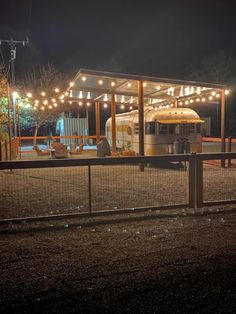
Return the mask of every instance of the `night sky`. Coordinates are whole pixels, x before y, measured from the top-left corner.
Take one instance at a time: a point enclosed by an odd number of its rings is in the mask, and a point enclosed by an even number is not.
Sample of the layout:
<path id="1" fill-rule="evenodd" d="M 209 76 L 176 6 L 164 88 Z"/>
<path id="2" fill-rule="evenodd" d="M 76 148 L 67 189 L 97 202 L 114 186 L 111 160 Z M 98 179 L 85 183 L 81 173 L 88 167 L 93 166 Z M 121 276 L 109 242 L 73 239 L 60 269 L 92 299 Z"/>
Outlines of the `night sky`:
<path id="1" fill-rule="evenodd" d="M 183 78 L 188 67 L 197 66 L 205 56 L 210 56 L 221 50 L 235 52 L 236 48 L 235 32 L 236 28 L 236 1 L 207 1 L 147 1 L 121 1 L 51 1 L 22 0 L 14 1 L 1 1 L 0 35 L 2 39 L 12 37 L 22 39 L 29 33 L 30 45 L 24 48 L 19 46 L 17 50 L 17 60 L 16 64 L 19 75 L 29 70 L 33 64 L 50 62 L 69 75 L 74 75 L 80 67 L 131 73 L 179 78 Z M 5 63 L 8 58 L 8 52 L 5 46 L 1 45 Z"/>

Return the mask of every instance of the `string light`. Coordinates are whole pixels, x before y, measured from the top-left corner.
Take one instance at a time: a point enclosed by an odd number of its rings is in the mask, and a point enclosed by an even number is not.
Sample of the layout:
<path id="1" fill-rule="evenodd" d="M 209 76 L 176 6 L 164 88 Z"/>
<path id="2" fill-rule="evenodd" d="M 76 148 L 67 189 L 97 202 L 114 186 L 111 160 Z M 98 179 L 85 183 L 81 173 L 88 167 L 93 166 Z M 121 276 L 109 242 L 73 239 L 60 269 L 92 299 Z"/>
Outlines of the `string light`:
<path id="1" fill-rule="evenodd" d="M 81 106 L 82 106 L 83 103 L 81 101 L 78 103 L 80 107 Z"/>
<path id="2" fill-rule="evenodd" d="M 56 103 L 54 103 L 54 107 L 57 107 L 59 105 Z"/>
<path id="3" fill-rule="evenodd" d="M 126 106 L 122 105 L 120 107 L 121 109 L 125 109 L 123 108 Z"/>
<path id="4" fill-rule="evenodd" d="M 203 103 L 204 102 L 205 102 L 206 99 L 204 97 L 201 99 Z"/>
<path id="5" fill-rule="evenodd" d="M 34 107 L 33 106 L 33 110 L 36 110 L 38 108 Z"/>
<path id="6" fill-rule="evenodd" d="M 31 98 L 32 96 L 32 92 L 31 94 L 30 92 L 26 94 L 28 98 Z"/>
<path id="7" fill-rule="evenodd" d="M 64 99 L 61 99 L 61 103 L 64 103 Z"/>
<path id="8" fill-rule="evenodd" d="M 65 96 L 68 96 L 70 94 L 67 92 L 66 91 Z"/>
<path id="9" fill-rule="evenodd" d="M 50 108 L 48 109 L 52 109 L 52 105 L 47 106 Z"/>
<path id="10" fill-rule="evenodd" d="M 41 108 L 41 110 L 44 110 L 45 109 L 43 105 Z"/>
<path id="11" fill-rule="evenodd" d="M 225 95 L 228 95 L 229 94 L 229 90 L 225 90 Z"/>
<path id="12" fill-rule="evenodd" d="M 146 87 L 147 85 L 147 83 L 145 81 L 143 84 L 143 87 Z"/>
<path id="13" fill-rule="evenodd" d="M 86 105 L 89 106 L 90 106 L 90 102 L 87 102 Z"/>
<path id="14" fill-rule="evenodd" d="M 216 97 L 219 98 L 220 96 L 220 94 L 216 94 Z"/>
<path id="15" fill-rule="evenodd" d="M 69 104 L 72 104 L 72 101 L 69 101 Z"/>
<path id="16" fill-rule="evenodd" d="M 47 95 L 46 94 L 45 92 L 41 92 L 41 94 L 43 97 Z"/>
<path id="17" fill-rule="evenodd" d="M 57 101 L 56 100 L 54 97 L 52 100 L 53 103 Z"/>
<path id="18" fill-rule="evenodd" d="M 99 85 L 102 85 L 104 83 L 102 82 L 104 81 L 100 80 L 98 81 Z"/>
<path id="19" fill-rule="evenodd" d="M 156 85 L 156 89 L 159 90 L 162 88 L 158 85 L 157 87 Z"/>
<path id="20" fill-rule="evenodd" d="M 180 100 L 179 105 L 182 106 L 183 104 L 182 100 L 181 102 Z"/>
<path id="21" fill-rule="evenodd" d="M 84 82 L 86 81 L 86 77 L 84 75 L 82 78 L 83 83 Z"/>
<path id="22" fill-rule="evenodd" d="M 200 102 L 200 98 L 197 98 L 196 101 L 199 102 Z"/>
<path id="23" fill-rule="evenodd" d="M 70 82 L 70 86 L 73 87 L 74 86 L 74 82 Z"/>
<path id="24" fill-rule="evenodd" d="M 55 88 L 54 90 L 57 94 L 58 93 L 60 92 L 59 88 Z"/>
<path id="25" fill-rule="evenodd" d="M 216 92 L 214 91 L 210 94 L 213 96 L 217 95 L 216 94 Z"/>
<path id="26" fill-rule="evenodd" d="M 210 95 L 208 99 L 211 100 L 214 98 L 211 96 Z"/>
<path id="27" fill-rule="evenodd" d="M 133 85 L 129 82 L 128 85 L 129 88 Z"/>
<path id="28" fill-rule="evenodd" d="M 189 103 L 188 99 L 187 101 L 186 99 L 185 104 L 188 105 Z"/>
<path id="29" fill-rule="evenodd" d="M 113 87 L 116 85 L 114 81 L 112 81 L 111 84 L 112 88 Z"/>
<path id="30" fill-rule="evenodd" d="M 128 108 L 131 110 L 134 108 L 131 106 Z"/>
<path id="31" fill-rule="evenodd" d="M 190 103 L 193 103 L 194 102 L 193 99 L 190 99 Z"/>
<path id="32" fill-rule="evenodd" d="M 47 105 L 48 103 L 47 99 L 46 101 L 45 99 L 43 102 L 44 105 Z"/>
<path id="33" fill-rule="evenodd" d="M 106 108 L 107 108 L 107 103 L 104 103 L 103 107 Z"/>
<path id="34" fill-rule="evenodd" d="M 36 104 L 40 103 L 38 102 L 40 101 L 36 99 L 34 102 Z"/>

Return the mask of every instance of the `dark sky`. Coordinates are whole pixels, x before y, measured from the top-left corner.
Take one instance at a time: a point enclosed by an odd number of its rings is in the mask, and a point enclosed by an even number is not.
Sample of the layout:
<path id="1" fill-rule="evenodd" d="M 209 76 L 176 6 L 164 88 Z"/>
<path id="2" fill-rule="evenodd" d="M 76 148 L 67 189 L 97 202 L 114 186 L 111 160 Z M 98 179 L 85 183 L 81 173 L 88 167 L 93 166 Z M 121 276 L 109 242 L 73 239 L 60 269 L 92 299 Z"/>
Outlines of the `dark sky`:
<path id="1" fill-rule="evenodd" d="M 236 52 L 236 1 L 219 0 L 191 1 L 157 1 L 141 0 L 132 1 L 124 0 L 111 1 L 85 1 L 23 0 L 13 1 L 1 1 L 0 16 L 0 38 L 9 37 L 13 34 L 15 38 L 23 38 L 26 31 L 30 34 L 30 46 L 23 48 L 19 46 L 17 51 L 18 55 L 17 66 L 20 72 L 29 70 L 33 62 L 50 62 L 65 72 L 73 74 L 81 67 L 159 76 L 182 77 L 187 66 L 198 65 L 204 56 L 210 56 L 221 50 Z M 4 52 L 4 57 L 7 58 L 6 46 Z"/>

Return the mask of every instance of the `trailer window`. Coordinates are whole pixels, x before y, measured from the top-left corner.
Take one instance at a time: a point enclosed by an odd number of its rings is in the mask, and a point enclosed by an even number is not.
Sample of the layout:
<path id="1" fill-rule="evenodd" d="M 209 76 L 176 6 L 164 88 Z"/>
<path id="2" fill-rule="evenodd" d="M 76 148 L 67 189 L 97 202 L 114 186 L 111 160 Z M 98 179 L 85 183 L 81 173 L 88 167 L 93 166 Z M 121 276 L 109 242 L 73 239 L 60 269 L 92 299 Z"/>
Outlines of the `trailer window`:
<path id="1" fill-rule="evenodd" d="M 159 134 L 168 134 L 168 125 L 166 124 L 159 124 Z"/>
<path id="2" fill-rule="evenodd" d="M 152 135 L 156 133 L 156 123 L 154 122 L 146 122 L 145 125 L 145 134 L 149 134 L 149 135 L 153 134 Z"/>
<path id="3" fill-rule="evenodd" d="M 192 124 L 181 124 L 180 127 L 180 135 L 184 135 L 195 134 L 195 124 L 191 123 Z"/>

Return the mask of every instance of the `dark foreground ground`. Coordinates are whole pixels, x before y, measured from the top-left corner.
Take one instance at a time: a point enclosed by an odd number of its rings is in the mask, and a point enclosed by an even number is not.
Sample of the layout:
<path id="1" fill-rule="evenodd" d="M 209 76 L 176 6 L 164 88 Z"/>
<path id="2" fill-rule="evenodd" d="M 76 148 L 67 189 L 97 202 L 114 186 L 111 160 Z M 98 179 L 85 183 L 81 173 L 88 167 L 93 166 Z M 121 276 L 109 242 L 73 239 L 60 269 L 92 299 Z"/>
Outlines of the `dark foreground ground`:
<path id="1" fill-rule="evenodd" d="M 190 214 L 184 210 L 174 214 L 161 216 L 157 213 L 148 219 L 129 218 L 125 221 L 104 223 L 100 221 L 94 225 L 82 225 L 87 221 L 81 221 L 74 225 L 60 222 L 47 224 L 47 228 L 44 230 L 45 225 L 21 226 L 7 230 L 11 233 L 0 233 L 0 313 L 7 313 L 235 313 L 236 305 L 236 292 L 235 288 L 236 276 L 236 210 L 226 211 L 218 208 L 207 213 Z"/>

